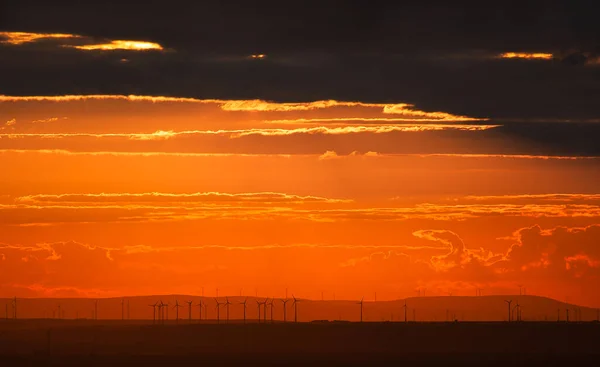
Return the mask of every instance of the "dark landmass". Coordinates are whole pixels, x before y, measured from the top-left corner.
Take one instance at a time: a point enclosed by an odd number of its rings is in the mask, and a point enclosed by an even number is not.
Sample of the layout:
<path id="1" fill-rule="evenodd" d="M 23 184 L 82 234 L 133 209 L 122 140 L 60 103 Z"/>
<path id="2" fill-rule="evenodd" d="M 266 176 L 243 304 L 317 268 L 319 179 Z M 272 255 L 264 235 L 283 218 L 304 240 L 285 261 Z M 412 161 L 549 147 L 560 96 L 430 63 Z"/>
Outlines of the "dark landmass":
<path id="1" fill-rule="evenodd" d="M 196 365 L 330 365 L 334 364 L 353 365 L 378 365 L 392 362 L 413 365 L 422 365 L 437 362 L 447 364 L 462 363 L 472 365 L 500 365 L 504 363 L 555 363 L 563 361 L 569 365 L 588 365 L 600 356 L 597 342 L 600 338 L 600 322 L 590 322 L 362 322 L 267 323 L 263 324 L 234 322 L 218 324 L 212 323 L 186 323 L 157 325 L 134 321 L 34 320 L 2 320 L 0 324 L 0 359 L 10 365 L 128 365 L 135 364 L 172 366 L 177 364 Z"/>

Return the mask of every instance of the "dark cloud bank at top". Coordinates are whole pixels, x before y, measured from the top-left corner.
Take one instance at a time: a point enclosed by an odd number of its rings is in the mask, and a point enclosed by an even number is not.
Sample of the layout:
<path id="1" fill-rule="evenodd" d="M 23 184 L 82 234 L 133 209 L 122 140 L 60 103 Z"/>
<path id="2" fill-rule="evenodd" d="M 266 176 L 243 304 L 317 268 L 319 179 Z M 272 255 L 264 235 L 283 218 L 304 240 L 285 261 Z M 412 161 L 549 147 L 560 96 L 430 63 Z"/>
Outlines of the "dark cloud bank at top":
<path id="1" fill-rule="evenodd" d="M 65 4 L 24 1 L 0 4 L 0 31 L 80 34 L 85 36 L 158 42 L 170 51 L 133 52 L 129 51 L 82 51 L 41 42 L 21 45 L 0 45 L 0 57 L 3 73 L 0 93 L 10 95 L 107 94 L 132 94 L 186 96 L 202 98 L 242 99 L 257 98 L 281 101 L 308 101 L 326 99 L 413 103 L 421 109 L 497 119 L 529 119 L 584 120 L 598 118 L 600 94 L 600 65 L 596 65 L 600 50 L 600 23 L 594 18 L 598 7 L 593 1 L 521 2 L 509 1 L 488 3 L 405 2 L 401 4 L 379 0 L 366 2 L 302 2 L 295 4 L 284 2 L 158 2 L 127 4 L 106 2 Z M 495 56 L 505 52 L 543 52 L 555 55 L 549 60 L 500 59 Z M 264 59 L 249 58 L 253 54 L 266 54 Z"/>

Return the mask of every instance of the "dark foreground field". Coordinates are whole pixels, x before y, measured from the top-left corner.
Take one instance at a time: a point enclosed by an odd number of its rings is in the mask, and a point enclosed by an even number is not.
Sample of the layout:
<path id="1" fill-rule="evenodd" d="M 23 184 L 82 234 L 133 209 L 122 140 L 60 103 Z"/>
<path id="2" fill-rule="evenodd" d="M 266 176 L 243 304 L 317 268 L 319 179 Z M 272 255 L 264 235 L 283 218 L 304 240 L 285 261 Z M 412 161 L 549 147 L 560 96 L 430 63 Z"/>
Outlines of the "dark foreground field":
<path id="1" fill-rule="evenodd" d="M 0 323 L 0 360 L 9 365 L 110 365 L 114 366 L 149 365 L 262 365 L 379 365 L 391 362 L 407 365 L 428 365 L 434 362 L 445 365 L 460 363 L 472 365 L 500 365 L 506 363 L 544 363 L 574 365 L 593 365 L 600 357 L 600 325 L 595 323 L 414 323 L 281 324 L 195 324 L 165 325 L 123 324 L 116 322 L 100 322 L 96 324 L 72 321 L 31 320 Z"/>

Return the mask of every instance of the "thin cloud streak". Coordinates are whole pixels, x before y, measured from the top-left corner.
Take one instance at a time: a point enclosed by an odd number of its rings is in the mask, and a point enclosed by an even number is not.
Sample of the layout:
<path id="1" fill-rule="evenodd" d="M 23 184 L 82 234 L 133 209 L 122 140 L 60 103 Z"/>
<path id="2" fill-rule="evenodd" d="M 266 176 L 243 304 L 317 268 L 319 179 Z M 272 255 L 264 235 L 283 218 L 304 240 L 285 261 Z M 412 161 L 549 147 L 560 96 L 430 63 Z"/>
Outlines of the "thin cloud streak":
<path id="1" fill-rule="evenodd" d="M 111 40 L 107 42 L 96 42 L 90 37 L 74 34 L 46 33 L 14 32 L 0 32 L 0 37 L 4 39 L 0 43 L 18 46 L 28 43 L 34 43 L 43 40 L 51 40 L 60 41 L 64 42 L 58 46 L 63 47 L 72 48 L 85 51 L 102 51 L 125 50 L 142 51 L 155 50 L 164 51 L 163 47 L 157 43 L 145 41 L 127 40 Z M 79 43 L 83 42 L 83 44 L 69 44 L 70 40 L 75 40 Z"/>
<path id="2" fill-rule="evenodd" d="M 444 112 L 427 112 L 414 109 L 414 105 L 405 103 L 371 103 L 330 100 L 291 103 L 287 102 L 271 102 L 263 100 L 236 100 L 202 99 L 180 97 L 160 96 L 116 95 L 75 95 L 53 96 L 12 96 L 0 95 L 0 102 L 26 102 L 39 101 L 64 102 L 94 100 L 117 100 L 135 102 L 149 102 L 156 103 L 160 102 L 212 104 L 218 104 L 223 111 L 236 112 L 288 112 L 309 111 L 341 107 L 354 107 L 379 109 L 384 114 L 406 115 L 408 121 L 430 120 L 435 121 L 482 121 L 488 119 L 454 115 Z"/>
<path id="3" fill-rule="evenodd" d="M 139 201 L 171 201 L 176 202 L 180 201 L 189 202 L 193 201 L 200 202 L 249 202 L 278 203 L 282 202 L 291 203 L 317 202 L 322 203 L 343 203 L 352 202 L 352 200 L 344 199 L 335 199 L 316 196 L 304 196 L 284 193 L 268 192 L 234 193 L 212 192 L 184 193 L 173 193 L 152 192 L 148 193 L 96 193 L 74 194 L 60 194 L 56 195 L 40 194 L 24 196 L 15 198 L 15 202 L 24 203 L 69 202 L 116 202 Z"/>
<path id="4" fill-rule="evenodd" d="M 553 58 L 553 54 L 549 53 L 531 53 L 511 52 L 507 52 L 499 55 L 497 56 L 500 58 L 511 59 L 515 58 L 520 59 L 536 59 L 549 60 Z"/>
<path id="5" fill-rule="evenodd" d="M 251 135 L 272 136 L 285 136 L 299 134 L 308 134 L 339 135 L 361 133 L 373 133 L 378 134 L 394 132 L 412 132 L 435 131 L 451 130 L 468 131 L 482 131 L 495 128 L 501 125 L 476 125 L 454 124 L 402 124 L 400 125 L 382 125 L 360 126 L 328 127 L 323 126 L 307 128 L 283 129 L 263 129 L 259 128 L 226 130 L 197 130 L 181 131 L 177 132 L 160 130 L 153 133 L 18 133 L 0 134 L 0 138 L 14 139 L 23 138 L 31 138 L 56 139 L 78 137 L 101 138 L 123 138 L 131 140 L 163 140 L 176 138 L 182 136 L 223 135 L 232 138 L 238 138 Z"/>
<path id="6" fill-rule="evenodd" d="M 442 158 L 484 159 L 488 158 L 534 160 L 600 160 L 600 157 L 590 156 L 560 156 L 509 154 L 472 154 L 450 153 L 423 154 L 417 153 L 388 153 L 368 152 L 361 155 L 354 152 L 346 155 L 339 155 L 332 151 L 327 152 L 323 154 L 297 154 L 265 153 L 225 153 L 175 152 L 135 152 L 113 151 L 76 151 L 60 149 L 0 149 L 0 154 L 34 154 L 78 156 L 132 156 L 155 157 L 160 156 L 183 157 L 271 157 L 292 158 L 296 157 L 321 159 L 328 158 L 351 159 L 358 157 L 366 157 L 388 159 L 397 157 Z"/>
<path id="7" fill-rule="evenodd" d="M 78 35 L 72 34 L 50 33 L 41 33 L 19 32 L 0 32 L 0 37 L 5 38 L 5 40 L 0 40 L 0 43 L 15 45 L 21 45 L 25 43 L 29 43 L 47 39 L 64 39 L 79 38 L 83 37 Z"/>

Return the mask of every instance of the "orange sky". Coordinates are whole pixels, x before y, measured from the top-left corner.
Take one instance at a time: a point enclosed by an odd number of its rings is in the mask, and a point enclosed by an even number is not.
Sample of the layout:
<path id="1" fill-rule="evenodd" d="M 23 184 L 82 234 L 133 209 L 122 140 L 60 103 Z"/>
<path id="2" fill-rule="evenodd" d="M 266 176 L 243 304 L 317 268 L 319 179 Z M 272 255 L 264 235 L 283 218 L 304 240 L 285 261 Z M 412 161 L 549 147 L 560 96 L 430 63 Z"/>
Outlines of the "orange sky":
<path id="1" fill-rule="evenodd" d="M 286 288 L 300 298 L 332 297 L 354 299 L 376 295 L 382 300 L 415 295 L 419 287 L 431 295 L 473 295 L 478 287 L 488 294 L 515 293 L 521 283 L 531 293 L 596 307 L 600 305 L 600 294 L 595 290 L 600 274 L 600 206 L 598 158 L 576 157 L 547 157 L 517 153 L 527 142 L 487 138 L 497 125 L 479 116 L 456 116 L 439 111 L 420 111 L 416 105 L 325 102 L 279 104 L 256 101 L 231 101 L 108 96 L 52 98 L 0 96 L 0 297 L 69 296 L 111 296 L 165 293 L 216 293 L 283 296 Z"/>

